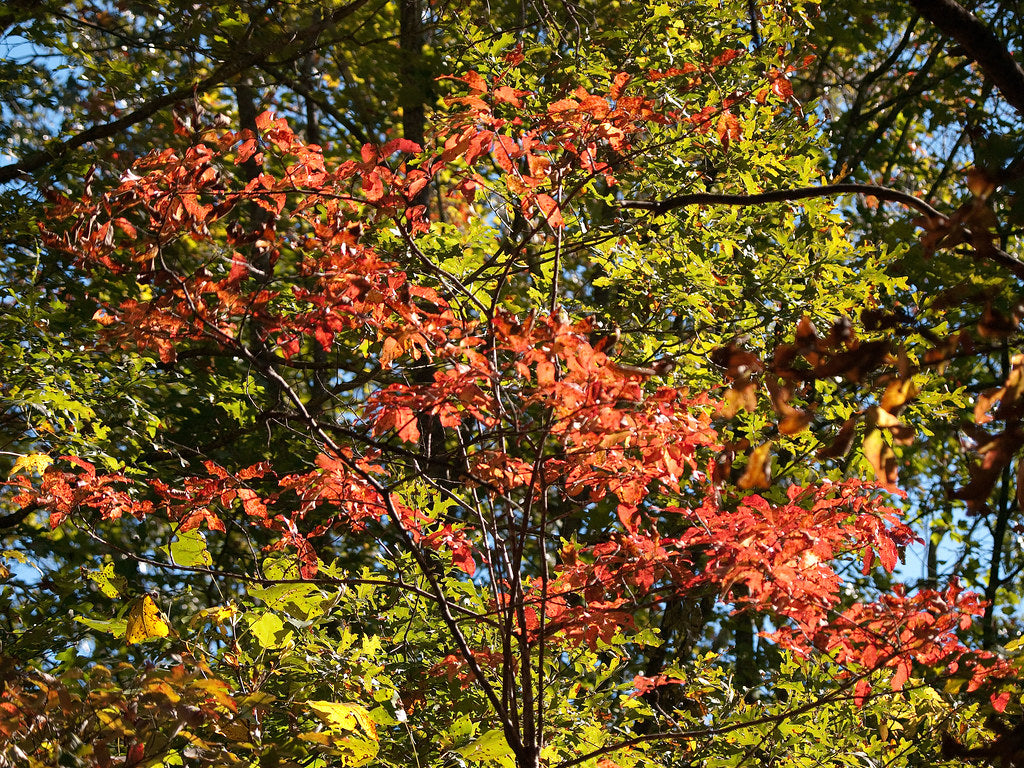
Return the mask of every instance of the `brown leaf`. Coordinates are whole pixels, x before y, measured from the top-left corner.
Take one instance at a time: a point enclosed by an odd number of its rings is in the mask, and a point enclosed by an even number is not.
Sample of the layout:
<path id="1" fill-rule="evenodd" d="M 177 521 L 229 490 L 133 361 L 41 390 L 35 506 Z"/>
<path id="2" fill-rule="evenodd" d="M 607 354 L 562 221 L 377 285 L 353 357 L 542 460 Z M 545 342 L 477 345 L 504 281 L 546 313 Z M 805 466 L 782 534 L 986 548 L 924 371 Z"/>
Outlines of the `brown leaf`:
<path id="1" fill-rule="evenodd" d="M 766 442 L 753 450 L 750 455 L 744 472 L 737 482 L 738 487 L 745 490 L 769 487 L 771 480 L 771 442 Z"/>
<path id="2" fill-rule="evenodd" d="M 726 369 L 729 376 L 736 379 L 748 378 L 751 374 L 763 372 L 764 366 L 760 359 L 751 353 L 737 347 L 734 341 L 725 346 L 717 348 L 711 352 L 710 357 L 713 363 Z"/>
<path id="3" fill-rule="evenodd" d="M 910 426 L 901 424 L 890 428 L 890 432 L 893 436 L 894 443 L 903 446 L 908 446 L 914 443 L 916 435 L 916 430 Z"/>
<path id="4" fill-rule="evenodd" d="M 891 487 L 895 486 L 897 475 L 896 457 L 892 449 L 885 441 L 881 430 L 873 428 L 863 440 L 863 449 L 864 455 L 873 468 L 876 478 L 879 482 Z"/>
<path id="5" fill-rule="evenodd" d="M 841 427 L 836 437 L 831 444 L 818 450 L 816 455 L 820 459 L 830 459 L 843 457 L 848 453 L 852 445 L 856 430 L 856 425 L 860 416 L 853 416 L 845 421 Z"/>
<path id="6" fill-rule="evenodd" d="M 778 382 L 772 377 L 768 377 L 767 384 L 774 408 L 783 419 L 779 424 L 779 430 L 782 434 L 791 435 L 796 434 L 806 429 L 814 414 L 810 411 L 793 407 L 790 403 L 792 392 L 790 388 Z"/>
<path id="7" fill-rule="evenodd" d="M 977 326 L 979 335 L 983 338 L 1004 338 L 1013 334 L 1017 328 L 1017 322 L 998 311 L 988 303 Z"/>
<path id="8" fill-rule="evenodd" d="M 1016 495 L 1018 507 L 1018 510 L 1024 509 L 1024 457 L 1018 459 L 1016 478 Z"/>
<path id="9" fill-rule="evenodd" d="M 909 379 L 914 372 L 907 353 L 905 344 L 900 344 L 897 353 L 896 365 L 901 379 Z"/>
<path id="10" fill-rule="evenodd" d="M 983 446 L 988 444 L 994 437 L 989 432 L 974 423 L 969 422 L 965 422 L 960 425 L 959 436 L 959 441 L 963 449 L 967 451 L 976 452 Z"/>
<path id="11" fill-rule="evenodd" d="M 805 430 L 810 423 L 813 417 L 813 412 L 791 408 L 789 413 L 779 422 L 778 427 L 780 433 L 786 435 L 795 435 Z"/>
<path id="12" fill-rule="evenodd" d="M 810 318 L 805 315 L 801 319 L 797 325 L 795 336 L 797 344 L 802 348 L 813 349 L 817 346 L 818 338 L 816 329 Z"/>
<path id="13" fill-rule="evenodd" d="M 915 397 L 918 391 L 912 380 L 908 379 L 896 380 L 889 383 L 882 397 L 880 404 L 881 408 L 894 416 L 898 416 L 906 404 Z"/>
<path id="14" fill-rule="evenodd" d="M 924 230 L 921 239 L 922 248 L 926 257 L 930 257 L 941 247 L 947 247 L 963 241 L 961 229 L 958 225 L 953 227 L 950 219 L 939 217 L 924 216 L 915 219 L 913 223 Z M 954 230 L 958 233 L 958 237 L 950 237 Z"/>
<path id="15" fill-rule="evenodd" d="M 851 382 L 859 382 L 867 372 L 876 368 L 881 364 L 888 354 L 890 344 L 889 340 L 879 340 L 862 343 L 845 352 L 832 356 L 826 361 L 815 367 L 815 375 L 821 378 L 829 378 L 840 375 L 845 375 Z"/>
<path id="16" fill-rule="evenodd" d="M 776 375 L 785 380 L 791 380 L 799 378 L 800 372 L 794 367 L 794 363 L 804 350 L 798 344 L 779 344 L 774 350 L 771 361 L 771 369 Z M 807 355 L 812 365 L 816 365 L 820 358 L 818 354 L 810 351 Z"/>
<path id="17" fill-rule="evenodd" d="M 998 227 L 998 220 L 994 211 L 982 201 L 976 199 L 968 206 L 962 207 L 963 214 L 961 218 L 963 225 L 969 227 L 973 236 L 991 238 L 995 237 L 995 232 Z"/>
<path id="18" fill-rule="evenodd" d="M 725 392 L 724 401 L 721 407 L 721 413 L 726 418 L 732 418 L 742 409 L 753 413 L 757 408 L 756 388 L 753 382 L 747 380 L 736 384 Z"/>
<path id="19" fill-rule="evenodd" d="M 711 480 L 713 485 L 717 486 L 726 481 L 730 475 L 733 461 L 735 457 L 735 451 L 731 448 L 727 448 L 717 455 L 713 463 Z"/>
<path id="20" fill-rule="evenodd" d="M 1015 354 L 1011 359 L 1011 369 L 1005 383 L 1005 390 L 995 414 L 996 418 L 1002 420 L 1015 420 L 1021 418 L 1022 397 L 1024 399 L 1024 354 Z"/>
<path id="21" fill-rule="evenodd" d="M 890 428 L 902 425 L 897 418 L 889 412 L 877 406 L 871 406 L 866 413 L 866 423 L 869 429 L 876 427 L 883 428 Z"/>
<path id="22" fill-rule="evenodd" d="M 973 196 L 983 201 L 986 200 L 997 187 L 995 182 L 986 170 L 976 167 L 972 167 L 967 172 L 967 182 L 968 188 Z"/>
<path id="23" fill-rule="evenodd" d="M 967 354 L 973 353 L 973 345 L 971 337 L 965 330 L 948 337 L 926 352 L 922 361 L 925 366 L 936 366 L 937 373 L 942 374 L 948 364 L 959 348 Z"/>
<path id="24" fill-rule="evenodd" d="M 844 315 L 835 321 L 826 340 L 826 345 L 831 349 L 838 349 L 856 342 L 856 338 L 852 322 L 849 317 Z"/>
<path id="25" fill-rule="evenodd" d="M 1006 387 L 994 387 L 979 393 L 974 410 L 974 422 L 979 425 L 991 422 L 994 417 L 988 413 L 995 403 L 1001 399 L 1006 390 Z"/>
<path id="26" fill-rule="evenodd" d="M 966 501 L 970 510 L 981 509 L 990 495 L 996 482 L 1017 451 L 1024 442 L 1024 433 L 1009 430 L 998 435 L 979 449 L 981 460 L 970 469 L 971 478 L 967 485 L 951 494 L 952 498 Z"/>

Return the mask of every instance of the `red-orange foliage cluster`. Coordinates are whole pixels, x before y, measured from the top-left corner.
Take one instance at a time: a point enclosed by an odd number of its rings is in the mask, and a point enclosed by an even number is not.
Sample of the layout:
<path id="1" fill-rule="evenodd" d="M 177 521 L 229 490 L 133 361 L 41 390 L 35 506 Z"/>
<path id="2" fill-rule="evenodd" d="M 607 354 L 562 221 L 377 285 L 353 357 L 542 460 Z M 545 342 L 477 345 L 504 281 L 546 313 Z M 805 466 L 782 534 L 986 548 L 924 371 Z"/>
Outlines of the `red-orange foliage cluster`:
<path id="1" fill-rule="evenodd" d="M 878 487 L 855 481 L 789 488 L 783 503 L 761 495 L 738 496 L 716 472 L 712 456 L 721 449 L 711 423 L 717 410 L 708 397 L 654 384 L 589 343 L 589 322 L 570 323 L 554 315 L 513 316 L 493 307 L 457 312 L 451 297 L 414 279 L 362 238 L 363 228 L 380 224 L 395 228 L 416 255 L 415 235 L 430 226 L 417 195 L 444 168 L 468 197 L 488 183 L 472 168 L 483 156 L 492 158 L 527 216 L 539 211 L 551 228 L 563 227 L 569 174 L 614 183 L 615 164 L 598 156 L 623 155 L 642 124 L 668 120 L 644 97 L 627 95 L 628 78 L 619 75 L 605 96 L 579 91 L 529 115 L 522 108 L 530 95 L 472 73 L 459 80 L 470 88 L 432 155 L 403 139 L 363 150 L 362 159 L 328 168 L 318 147 L 302 144 L 283 121 L 260 116 L 260 135 L 232 132 L 179 154 L 169 149 L 146 157 L 103 197 L 57 203 L 52 218 L 66 229 L 47 233 L 48 244 L 68 250 L 89 273 L 132 274 L 152 287 L 151 295 L 101 307 L 97 316 L 112 342 L 154 352 L 171 365 L 182 347 L 201 343 L 248 361 L 270 378 L 313 349 L 328 350 L 342 338 L 368 344 L 374 363 L 385 369 L 430 363 L 430 375 L 382 385 L 363 398 L 341 430 L 328 435 L 310 415 L 306 425 L 322 444 L 314 469 L 280 476 L 264 463 L 234 473 L 207 461 L 208 476 L 186 478 L 176 489 L 157 478 L 136 484 L 119 475 L 101 475 L 79 459 L 76 470 L 50 468 L 38 488 L 24 487 L 21 500 L 48 509 L 55 527 L 77 514 L 164 516 L 186 530 L 199 526 L 222 531 L 222 510 L 239 503 L 252 523 L 280 534 L 274 547 L 294 550 L 305 578 L 317 573 L 316 537 L 340 527 L 359 535 L 371 525 L 395 526 L 413 548 L 443 551 L 470 577 L 486 564 L 500 611 L 508 613 L 524 642 L 596 643 L 631 623 L 637 608 L 681 595 L 715 595 L 727 605 L 772 616 L 774 642 L 799 651 L 824 653 L 856 675 L 891 667 L 893 689 L 904 686 L 913 663 L 968 667 L 972 687 L 1003 667 L 979 655 L 970 656 L 954 632 L 981 609 L 976 597 L 957 590 L 896 592 L 843 609 L 839 564 L 860 558 L 866 574 L 876 558 L 891 572 L 912 534 L 881 500 Z M 424 418 L 475 435 L 455 478 L 503 503 L 509 531 L 546 543 L 545 499 L 553 492 L 585 509 L 611 503 L 619 524 L 589 543 L 566 542 L 550 577 L 523 578 L 515 590 L 491 568 L 494 531 L 473 520 L 445 521 L 407 505 L 394 490 L 402 478 L 389 462 L 415 457 Z M 165 249 L 184 236 L 201 243 L 218 238 L 232 251 L 187 268 L 170 263 Z M 809 331 L 800 353 L 821 366 L 858 355 Z M 237 190 L 217 168 L 232 159 L 270 167 Z M 739 139 L 739 125 L 726 110 L 717 123 L 722 142 Z M 265 213 L 248 229 L 228 214 L 253 204 Z M 783 73 L 772 72 L 772 87 L 780 99 L 793 93 Z M 729 362 L 739 394 L 750 378 Z M 776 390 L 779 412 L 788 416 L 788 391 Z M 867 695 L 866 677 L 859 678 L 857 696 Z M 425 256 L 423 271 L 436 275 Z"/>

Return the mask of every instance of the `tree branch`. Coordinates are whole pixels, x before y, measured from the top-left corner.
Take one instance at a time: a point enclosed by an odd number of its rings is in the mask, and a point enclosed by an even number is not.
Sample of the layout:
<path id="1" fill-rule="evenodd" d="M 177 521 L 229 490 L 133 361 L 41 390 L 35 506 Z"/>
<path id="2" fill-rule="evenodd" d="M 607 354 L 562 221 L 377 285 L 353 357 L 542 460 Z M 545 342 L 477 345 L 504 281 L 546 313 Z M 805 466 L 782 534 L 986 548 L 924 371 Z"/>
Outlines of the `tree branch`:
<path id="1" fill-rule="evenodd" d="M 620 208 L 652 211 L 657 216 L 674 209 L 696 205 L 753 206 L 776 202 L 787 202 L 818 197 L 849 194 L 871 195 L 881 200 L 899 203 L 917 210 L 929 218 L 945 223 L 949 218 L 924 201 L 908 193 L 878 185 L 850 183 L 835 184 L 782 190 L 775 190 L 754 194 L 695 193 L 673 196 L 660 201 L 624 201 L 619 204 Z M 974 250 L 976 257 L 989 260 L 1007 269 L 1017 277 L 1024 280 L 1024 263 L 1012 255 L 994 246 Z M 964 236 L 970 241 L 973 236 L 969 230 L 963 229 Z"/>
<path id="2" fill-rule="evenodd" d="M 0 516 L 0 529 L 13 528 L 19 524 L 32 513 L 40 508 L 39 502 L 32 502 L 24 507 L 7 514 Z"/>
<path id="3" fill-rule="evenodd" d="M 941 32 L 962 46 L 967 56 L 977 63 L 983 73 L 999 90 L 1008 103 L 1020 114 L 1024 116 L 1024 69 L 1016 62 L 1004 43 L 977 17 L 954 0 L 910 0 L 910 4 Z"/>
<path id="4" fill-rule="evenodd" d="M 908 193 L 886 187 L 870 184 L 841 183 L 828 185 L 769 191 L 755 194 L 726 194 L 702 192 L 673 196 L 660 201 L 622 201 L 620 208 L 649 210 L 658 215 L 677 208 L 695 205 L 715 205 L 752 206 L 775 202 L 789 202 L 804 199 L 850 194 L 872 195 L 880 200 L 899 203 L 915 209 L 930 217 L 943 218 L 941 213 L 924 201 Z"/>
<path id="5" fill-rule="evenodd" d="M 327 26 L 353 13 L 369 0 L 353 0 L 337 9 L 325 19 L 302 29 L 276 36 L 272 42 L 255 52 L 218 67 L 208 77 L 177 89 L 149 101 L 121 118 L 93 126 L 62 141 L 51 143 L 46 149 L 37 151 L 14 163 L 0 166 L 0 184 L 6 183 L 63 157 L 72 151 L 89 143 L 108 138 L 148 118 L 160 110 L 218 86 L 253 66 L 263 61 L 297 40 L 303 41 L 303 51 L 315 45 L 315 39 Z"/>

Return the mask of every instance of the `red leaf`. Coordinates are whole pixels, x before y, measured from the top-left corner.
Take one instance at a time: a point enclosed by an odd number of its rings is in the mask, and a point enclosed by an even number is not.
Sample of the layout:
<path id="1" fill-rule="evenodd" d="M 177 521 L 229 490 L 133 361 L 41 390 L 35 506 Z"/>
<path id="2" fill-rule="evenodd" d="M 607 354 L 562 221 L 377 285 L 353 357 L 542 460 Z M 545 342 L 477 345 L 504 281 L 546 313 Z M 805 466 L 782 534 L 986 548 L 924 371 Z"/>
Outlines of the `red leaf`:
<path id="1" fill-rule="evenodd" d="M 226 530 L 224 523 L 206 507 L 202 507 L 191 512 L 182 520 L 179 529 L 182 533 L 190 531 L 197 528 L 205 522 L 208 529 L 212 531 L 225 532 Z"/>
<path id="2" fill-rule="evenodd" d="M 465 153 L 465 159 L 468 164 L 472 164 L 482 155 L 490 151 L 494 134 L 490 131 L 481 131 L 471 138 Z"/>
<path id="3" fill-rule="evenodd" d="M 629 74 L 621 72 L 616 74 L 613 80 L 613 84 L 609 92 L 610 99 L 619 100 L 623 90 L 631 78 Z"/>
<path id="4" fill-rule="evenodd" d="M 396 152 L 401 152 L 409 154 L 419 154 L 422 150 L 420 145 L 408 139 L 402 138 L 393 139 L 384 144 L 380 152 L 381 157 L 386 157 Z"/>
<path id="5" fill-rule="evenodd" d="M 270 110 L 267 110 L 256 117 L 255 122 L 257 129 L 261 132 L 266 131 L 273 127 L 275 122 L 273 114 Z"/>
<path id="6" fill-rule="evenodd" d="M 1011 696 L 1010 692 L 1004 692 L 997 694 L 992 694 L 990 698 L 990 702 L 994 709 L 999 713 L 1003 713 L 1010 700 Z"/>
<path id="7" fill-rule="evenodd" d="M 896 665 L 896 670 L 890 682 L 891 687 L 893 691 L 901 691 L 906 683 L 909 679 L 911 671 L 911 666 L 909 661 L 905 659 L 899 659 Z"/>
<path id="8" fill-rule="evenodd" d="M 549 225 L 553 228 L 560 228 L 564 226 L 564 221 L 561 214 L 559 204 L 553 198 L 546 194 L 541 193 L 537 195 L 537 202 L 538 206 L 547 219 Z"/>
<path id="9" fill-rule="evenodd" d="M 772 92 L 779 98 L 785 101 L 790 99 L 793 95 L 793 88 L 791 83 L 785 75 L 776 69 L 773 69 L 769 74 Z"/>
<path id="10" fill-rule="evenodd" d="M 875 549 L 869 546 L 865 548 L 864 553 L 862 571 L 862 575 L 868 575 L 870 572 L 874 561 L 875 553 Z"/>
<path id="11" fill-rule="evenodd" d="M 246 162 L 251 159 L 258 149 L 258 145 L 255 138 L 250 138 L 242 143 L 238 149 L 236 162 L 240 164 Z"/>
<path id="12" fill-rule="evenodd" d="M 453 564 L 468 575 L 473 576 L 476 570 L 476 565 L 472 555 L 471 549 L 467 546 L 453 547 L 452 554 Z"/>
<path id="13" fill-rule="evenodd" d="M 854 692 L 854 702 L 856 707 L 862 707 L 867 700 L 871 687 L 870 682 L 866 679 L 861 679 L 856 684 Z"/>
<path id="14" fill-rule="evenodd" d="M 496 136 L 496 144 L 494 156 L 496 161 L 501 169 L 506 173 L 511 173 L 514 169 L 514 159 L 519 157 L 523 153 L 515 140 L 511 137 L 500 134 Z"/>
<path id="15" fill-rule="evenodd" d="M 620 521 L 627 532 L 633 533 L 638 530 L 640 519 L 639 509 L 634 504 L 619 504 L 616 509 L 617 515 Z"/>
<path id="16" fill-rule="evenodd" d="M 878 537 L 877 543 L 878 545 L 878 553 L 882 564 L 886 571 L 892 573 L 898 562 L 898 554 L 897 547 L 888 535 L 883 534 Z"/>
<path id="17" fill-rule="evenodd" d="M 259 497 L 253 490 L 246 488 L 240 488 L 237 495 L 242 499 L 244 511 L 250 516 L 265 519 L 268 514 L 267 507 Z"/>

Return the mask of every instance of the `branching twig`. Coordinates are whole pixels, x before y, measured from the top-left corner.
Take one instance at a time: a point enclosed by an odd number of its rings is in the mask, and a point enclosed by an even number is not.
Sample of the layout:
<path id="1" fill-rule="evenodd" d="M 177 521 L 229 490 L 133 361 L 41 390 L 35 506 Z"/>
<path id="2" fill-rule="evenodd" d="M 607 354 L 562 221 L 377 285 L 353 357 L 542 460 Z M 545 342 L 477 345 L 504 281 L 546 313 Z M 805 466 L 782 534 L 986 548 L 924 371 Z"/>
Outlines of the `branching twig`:
<path id="1" fill-rule="evenodd" d="M 1014 58 L 1006 46 L 980 19 L 954 0 L 910 0 L 910 4 L 940 31 L 960 45 L 968 56 L 977 63 L 986 78 L 996 86 L 1006 100 L 1019 114 L 1024 115 L 1024 69 Z"/>
<path id="2" fill-rule="evenodd" d="M 871 195 L 881 200 L 900 203 L 913 208 L 930 217 L 944 218 L 939 211 L 924 201 L 908 193 L 878 185 L 851 183 L 835 184 L 769 191 L 755 194 L 692 193 L 674 196 L 658 201 L 624 201 L 618 206 L 627 209 L 649 210 L 660 215 L 677 208 L 700 205 L 753 206 L 776 202 L 789 202 L 804 199 L 851 194 Z"/>
<path id="3" fill-rule="evenodd" d="M 328 26 L 353 13 L 366 4 L 369 0 L 351 0 L 353 1 L 335 10 L 323 20 L 302 29 L 276 36 L 269 44 L 252 53 L 221 65 L 207 77 L 150 100 L 121 118 L 93 126 L 62 141 L 50 143 L 45 149 L 37 151 L 18 161 L 0 167 L 0 185 L 13 180 L 24 174 L 36 170 L 76 149 L 92 142 L 108 138 L 148 118 L 162 109 L 194 97 L 221 85 L 237 75 L 262 62 L 298 40 L 303 44 L 300 54 L 316 44 L 316 38 Z"/>

